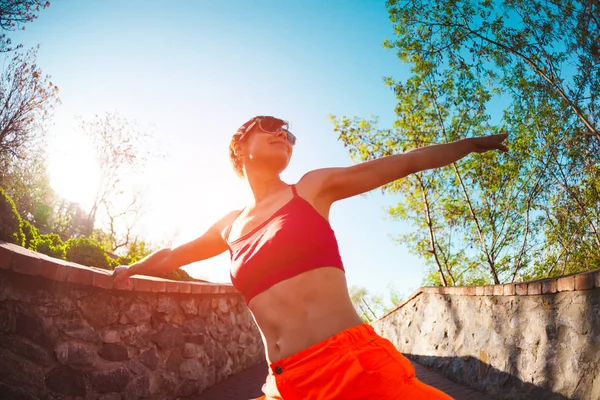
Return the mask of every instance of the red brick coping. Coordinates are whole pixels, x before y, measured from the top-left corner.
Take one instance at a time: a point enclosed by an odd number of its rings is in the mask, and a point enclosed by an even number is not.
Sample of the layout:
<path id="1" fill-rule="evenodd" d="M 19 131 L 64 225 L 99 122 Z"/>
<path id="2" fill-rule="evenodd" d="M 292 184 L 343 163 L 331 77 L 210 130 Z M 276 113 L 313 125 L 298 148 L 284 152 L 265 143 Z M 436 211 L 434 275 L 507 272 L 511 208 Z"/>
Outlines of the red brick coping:
<path id="1" fill-rule="evenodd" d="M 106 289 L 130 291 L 199 294 L 228 294 L 239 293 L 231 284 L 221 283 L 213 283 L 177 281 L 147 276 L 131 276 L 131 284 L 117 287 L 113 285 L 112 271 L 82 265 L 50 257 L 24 248 L 16 245 L 0 241 L 0 269 L 11 270 L 21 274 L 44 277 L 50 280 L 90 286 Z"/>
<path id="2" fill-rule="evenodd" d="M 521 283 L 515 283 L 481 286 L 460 286 L 438 287 L 422 287 L 418 289 L 391 310 L 378 319 L 383 319 L 392 313 L 405 305 L 415 298 L 423 293 L 463 296 L 516 296 L 551 294 L 561 292 L 587 290 L 596 288 L 600 288 L 600 268 L 596 270 L 582 273 L 538 280 Z"/>

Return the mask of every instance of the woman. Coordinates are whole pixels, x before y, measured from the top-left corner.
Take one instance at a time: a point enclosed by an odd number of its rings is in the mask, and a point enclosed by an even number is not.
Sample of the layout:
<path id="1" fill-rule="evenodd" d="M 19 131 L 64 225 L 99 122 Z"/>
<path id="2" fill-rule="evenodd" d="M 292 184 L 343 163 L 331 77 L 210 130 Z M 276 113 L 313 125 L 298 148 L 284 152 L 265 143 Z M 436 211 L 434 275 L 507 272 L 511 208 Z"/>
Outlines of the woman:
<path id="1" fill-rule="evenodd" d="M 234 168 L 239 175 L 246 178 L 254 195 L 254 203 L 241 210 L 231 212 L 220 219 L 202 237 L 176 248 L 161 250 L 115 274 L 116 284 L 135 274 L 164 273 L 190 263 L 212 257 L 229 250 L 232 262 L 231 273 L 232 282 L 243 295 L 262 335 L 269 371 L 261 399 L 309 400 L 344 399 L 450 399 L 447 395 L 417 380 L 412 365 L 389 341 L 377 335 L 357 314 L 350 299 L 343 267 L 335 237 L 328 221 L 330 207 L 336 201 L 366 192 L 416 172 L 444 166 L 463 158 L 470 153 L 494 150 L 509 151 L 502 143 L 508 135 L 497 135 L 460 140 L 449 144 L 434 145 L 348 167 L 319 169 L 308 173 L 292 186 L 280 180 L 280 174 L 288 165 L 296 139 L 283 120 L 266 116 L 257 116 L 245 123 L 232 137 L 229 154 Z"/>

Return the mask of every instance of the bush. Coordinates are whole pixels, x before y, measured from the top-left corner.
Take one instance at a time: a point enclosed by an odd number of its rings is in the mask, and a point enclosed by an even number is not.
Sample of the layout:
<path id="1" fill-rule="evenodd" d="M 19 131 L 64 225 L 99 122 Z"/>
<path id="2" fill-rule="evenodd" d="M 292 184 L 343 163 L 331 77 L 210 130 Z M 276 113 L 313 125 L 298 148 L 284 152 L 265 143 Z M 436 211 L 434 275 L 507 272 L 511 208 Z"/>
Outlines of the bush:
<path id="1" fill-rule="evenodd" d="M 195 279 L 190 276 L 185 270 L 179 268 L 174 270 L 173 270 L 163 275 L 155 275 L 158 277 L 174 280 L 183 281 L 195 281 Z"/>
<path id="2" fill-rule="evenodd" d="M 25 239 L 22 229 L 22 220 L 17 210 L 13 201 L 9 196 L 5 194 L 4 190 L 0 187 L 0 240 L 1 240 L 23 246 Z"/>
<path id="3" fill-rule="evenodd" d="M 61 238 L 58 234 L 53 233 L 49 234 L 43 234 L 38 237 L 32 244 L 31 249 L 40 253 L 42 253 L 52 257 L 61 259 L 65 259 L 66 255 L 66 247 Z"/>
<path id="4" fill-rule="evenodd" d="M 106 253 L 100 245 L 93 241 L 87 238 L 71 238 L 66 243 L 66 260 L 86 266 L 90 266 L 110 270 L 114 268 Z"/>
<path id="5" fill-rule="evenodd" d="M 27 220 L 22 220 L 22 230 L 24 234 L 25 239 L 24 246 L 29 249 L 35 250 L 34 246 L 39 239 L 40 235 L 40 231 Z"/>

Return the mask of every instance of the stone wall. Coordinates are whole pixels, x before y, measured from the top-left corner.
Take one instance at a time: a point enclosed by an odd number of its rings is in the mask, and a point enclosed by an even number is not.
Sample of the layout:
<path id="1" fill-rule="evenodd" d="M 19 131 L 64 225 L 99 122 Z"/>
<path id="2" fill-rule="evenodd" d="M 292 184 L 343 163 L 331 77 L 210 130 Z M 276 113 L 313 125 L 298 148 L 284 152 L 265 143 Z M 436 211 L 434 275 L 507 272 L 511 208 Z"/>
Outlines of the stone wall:
<path id="1" fill-rule="evenodd" d="M 0 399 L 134 399 L 145 398 L 174 399 L 197 395 L 210 386 L 261 361 L 265 355 L 259 333 L 241 295 L 230 285 L 190 282 L 178 282 L 148 277 L 133 277 L 127 287 L 114 289 L 109 271 L 86 267 L 48 257 L 0 241 Z"/>
<path id="2" fill-rule="evenodd" d="M 491 398 L 506 399 L 600 399 L 600 270 L 587 273 L 527 283 L 477 287 L 421 288 L 396 308 L 373 324 L 377 332 L 392 341 L 399 350 L 412 359 L 442 372 L 453 380 L 489 394 Z"/>

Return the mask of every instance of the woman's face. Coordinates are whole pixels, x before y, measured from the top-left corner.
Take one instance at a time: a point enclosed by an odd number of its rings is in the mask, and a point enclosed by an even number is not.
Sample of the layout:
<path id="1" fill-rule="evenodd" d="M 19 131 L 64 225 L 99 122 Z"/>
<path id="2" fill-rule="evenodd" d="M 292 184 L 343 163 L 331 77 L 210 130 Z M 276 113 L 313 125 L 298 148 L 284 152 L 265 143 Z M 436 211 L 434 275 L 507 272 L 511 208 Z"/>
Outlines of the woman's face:
<path id="1" fill-rule="evenodd" d="M 287 138 L 287 134 L 282 130 L 278 130 L 276 134 L 263 132 L 257 124 L 247 135 L 246 138 L 241 144 L 242 153 L 244 157 L 244 164 L 247 171 L 255 168 L 272 170 L 279 174 L 286 168 L 290 161 L 293 152 L 292 145 Z"/>

